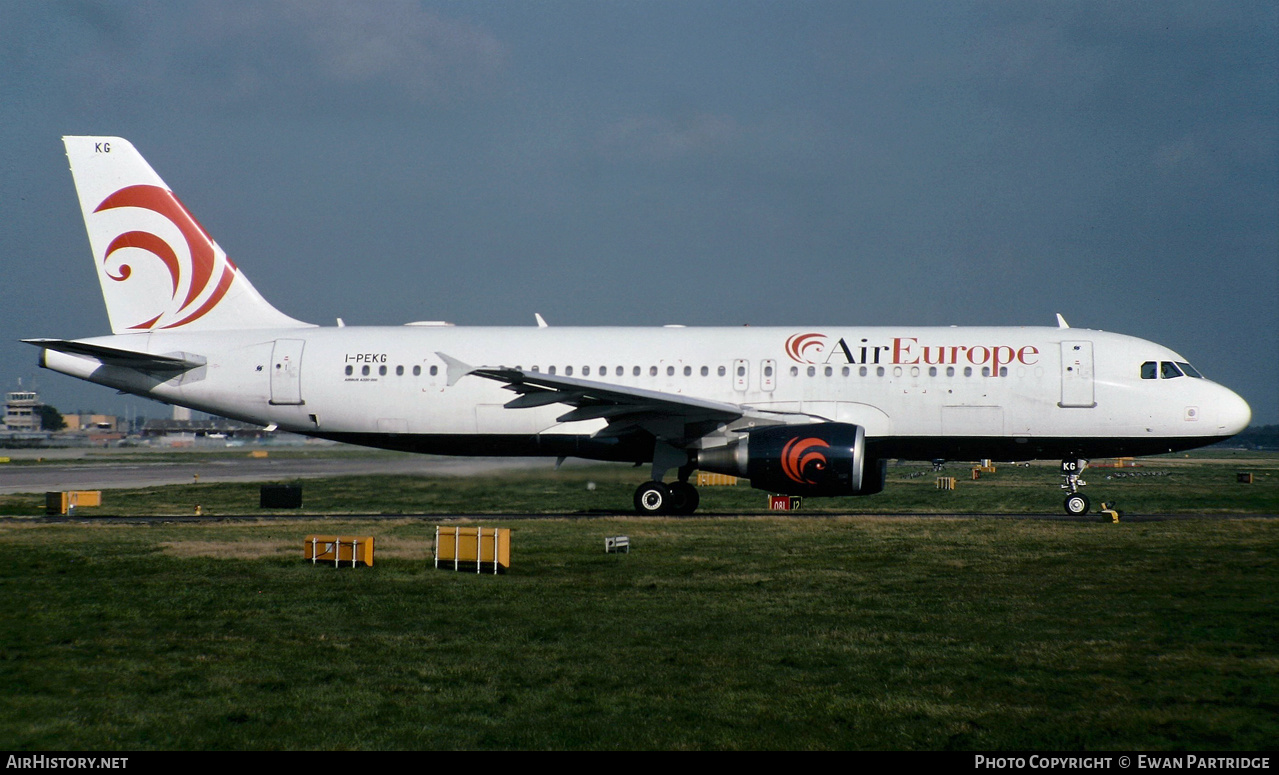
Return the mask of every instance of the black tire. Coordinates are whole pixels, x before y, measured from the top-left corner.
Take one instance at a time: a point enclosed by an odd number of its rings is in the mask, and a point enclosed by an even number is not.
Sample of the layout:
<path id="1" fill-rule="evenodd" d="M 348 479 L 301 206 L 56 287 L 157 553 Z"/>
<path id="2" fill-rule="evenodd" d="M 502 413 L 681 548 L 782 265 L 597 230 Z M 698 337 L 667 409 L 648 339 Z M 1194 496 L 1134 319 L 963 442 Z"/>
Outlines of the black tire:
<path id="1" fill-rule="evenodd" d="M 671 496 L 670 505 L 670 513 L 680 515 L 690 515 L 695 512 L 700 502 L 700 495 L 696 487 L 686 482 L 676 482 L 669 486 Z"/>
<path id="2" fill-rule="evenodd" d="M 633 499 L 636 512 L 641 515 L 661 515 L 669 512 L 672 500 L 670 488 L 659 482 L 651 481 L 638 486 Z"/>
<path id="3" fill-rule="evenodd" d="M 1065 498 L 1064 506 L 1067 514 L 1074 516 L 1082 516 L 1088 513 L 1090 506 L 1090 501 L 1087 496 L 1080 493 L 1072 493 Z"/>

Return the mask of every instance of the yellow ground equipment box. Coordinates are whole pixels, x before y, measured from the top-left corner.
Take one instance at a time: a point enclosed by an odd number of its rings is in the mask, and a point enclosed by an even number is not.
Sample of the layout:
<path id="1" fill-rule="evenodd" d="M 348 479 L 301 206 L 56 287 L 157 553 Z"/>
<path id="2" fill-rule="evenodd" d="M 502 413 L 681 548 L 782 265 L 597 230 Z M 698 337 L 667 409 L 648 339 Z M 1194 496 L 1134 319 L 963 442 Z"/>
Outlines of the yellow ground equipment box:
<path id="1" fill-rule="evenodd" d="M 510 569 L 510 528 L 454 527 L 437 526 L 434 548 L 435 567 L 451 567 L 455 570 L 470 570 L 473 566 L 477 574 L 490 568 L 493 574 Z"/>
<path id="2" fill-rule="evenodd" d="M 101 491 L 68 491 L 64 492 L 46 492 L 46 514 L 51 515 L 63 515 L 71 513 L 78 507 L 97 507 L 101 505 Z"/>
<path id="3" fill-rule="evenodd" d="M 366 566 L 372 566 L 374 559 L 374 538 L 370 536 L 338 536 L 312 535 L 306 537 L 304 544 L 304 557 L 316 564 L 320 562 L 332 562 L 336 567 L 347 562 L 353 567 L 359 562 L 363 562 Z"/>
<path id="4" fill-rule="evenodd" d="M 936 480 L 937 489 L 942 490 L 956 490 L 956 477 L 938 477 Z"/>
<path id="5" fill-rule="evenodd" d="M 739 482 L 737 477 L 728 475 L 699 471 L 697 474 L 697 486 L 734 486 Z"/>

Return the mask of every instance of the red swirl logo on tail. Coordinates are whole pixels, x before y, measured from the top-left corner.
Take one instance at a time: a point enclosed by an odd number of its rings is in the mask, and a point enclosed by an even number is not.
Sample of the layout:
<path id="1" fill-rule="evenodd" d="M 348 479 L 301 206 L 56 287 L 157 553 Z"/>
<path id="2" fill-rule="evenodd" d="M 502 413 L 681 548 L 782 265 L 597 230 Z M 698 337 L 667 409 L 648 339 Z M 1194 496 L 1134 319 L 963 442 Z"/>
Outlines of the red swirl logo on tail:
<path id="1" fill-rule="evenodd" d="M 793 335 L 787 339 L 785 348 L 788 355 L 792 360 L 801 363 L 817 363 L 808 356 L 809 351 L 815 349 L 817 355 L 824 351 L 824 344 L 826 340 L 826 335 L 819 333 L 802 333 Z"/>
<path id="2" fill-rule="evenodd" d="M 801 438 L 797 437 L 788 442 L 783 448 L 781 459 L 783 471 L 788 478 L 799 484 L 808 484 L 815 485 L 819 483 L 805 476 L 805 468 L 812 465 L 817 472 L 824 471 L 828 462 L 825 451 L 830 445 L 822 439 L 813 437 Z"/>
<path id="3" fill-rule="evenodd" d="M 220 256 L 210 236 L 170 191 L 152 185 L 135 185 L 120 189 L 106 198 L 93 212 L 130 207 L 151 211 L 169 220 L 182 234 L 187 248 L 186 255 L 181 255 L 164 238 L 149 231 L 127 231 L 114 238 L 108 246 L 103 259 L 103 272 L 113 281 L 126 282 L 134 272 L 129 263 L 119 263 L 114 272 L 106 266 L 116 251 L 126 248 L 143 250 L 155 256 L 167 270 L 171 281 L 172 299 L 168 307 L 150 319 L 129 327 L 138 330 L 154 329 L 162 318 L 177 319 L 157 327 L 163 329 L 179 327 L 202 317 L 217 305 L 226 294 L 236 273 L 235 265 L 224 255 Z M 179 303 L 179 297 L 184 275 L 188 282 L 186 293 Z"/>

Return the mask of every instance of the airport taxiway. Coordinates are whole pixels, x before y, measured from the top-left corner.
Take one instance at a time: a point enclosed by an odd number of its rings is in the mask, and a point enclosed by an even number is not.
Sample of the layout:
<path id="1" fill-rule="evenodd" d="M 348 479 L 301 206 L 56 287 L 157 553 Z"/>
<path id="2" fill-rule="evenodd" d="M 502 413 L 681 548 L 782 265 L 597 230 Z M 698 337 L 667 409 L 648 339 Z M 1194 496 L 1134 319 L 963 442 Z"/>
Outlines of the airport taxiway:
<path id="1" fill-rule="evenodd" d="M 194 450 L 176 454 L 131 450 L 8 450 L 13 463 L 0 465 L 0 494 L 35 493 L 72 490 L 103 490 L 184 484 L 230 482 L 262 482 L 353 475 L 463 475 L 507 469 L 551 467 L 554 461 L 543 458 L 463 458 L 354 451 L 349 454 L 320 454 L 312 456 L 285 453 L 259 458 L 251 457 L 248 451 L 231 455 Z"/>

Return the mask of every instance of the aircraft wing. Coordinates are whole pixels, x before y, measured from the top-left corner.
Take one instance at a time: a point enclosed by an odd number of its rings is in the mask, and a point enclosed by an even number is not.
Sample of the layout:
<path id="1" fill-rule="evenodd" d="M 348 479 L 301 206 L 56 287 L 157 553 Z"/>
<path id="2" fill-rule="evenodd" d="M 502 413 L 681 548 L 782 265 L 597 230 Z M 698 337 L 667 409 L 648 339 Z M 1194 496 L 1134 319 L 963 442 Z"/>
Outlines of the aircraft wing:
<path id="1" fill-rule="evenodd" d="M 647 430 L 655 436 L 677 446 L 683 446 L 723 426 L 730 426 L 744 419 L 756 425 L 772 425 L 812 421 L 807 415 L 762 411 L 744 405 L 573 377 L 561 376 L 508 367 L 472 367 L 445 354 L 436 352 L 448 366 L 448 384 L 452 385 L 463 376 L 472 375 L 504 383 L 505 388 L 519 394 L 504 405 L 510 409 L 528 408 L 561 403 L 575 408 L 557 418 L 559 422 L 605 419 L 609 425 L 596 436 L 618 436 L 637 429 Z"/>
<path id="2" fill-rule="evenodd" d="M 184 353 L 175 355 L 162 355 L 111 347 L 72 340 L 46 339 L 27 339 L 22 341 L 42 348 L 70 354 L 93 357 L 105 364 L 124 367 L 144 372 L 162 372 L 175 373 L 188 371 L 205 364 L 205 358 Z"/>

